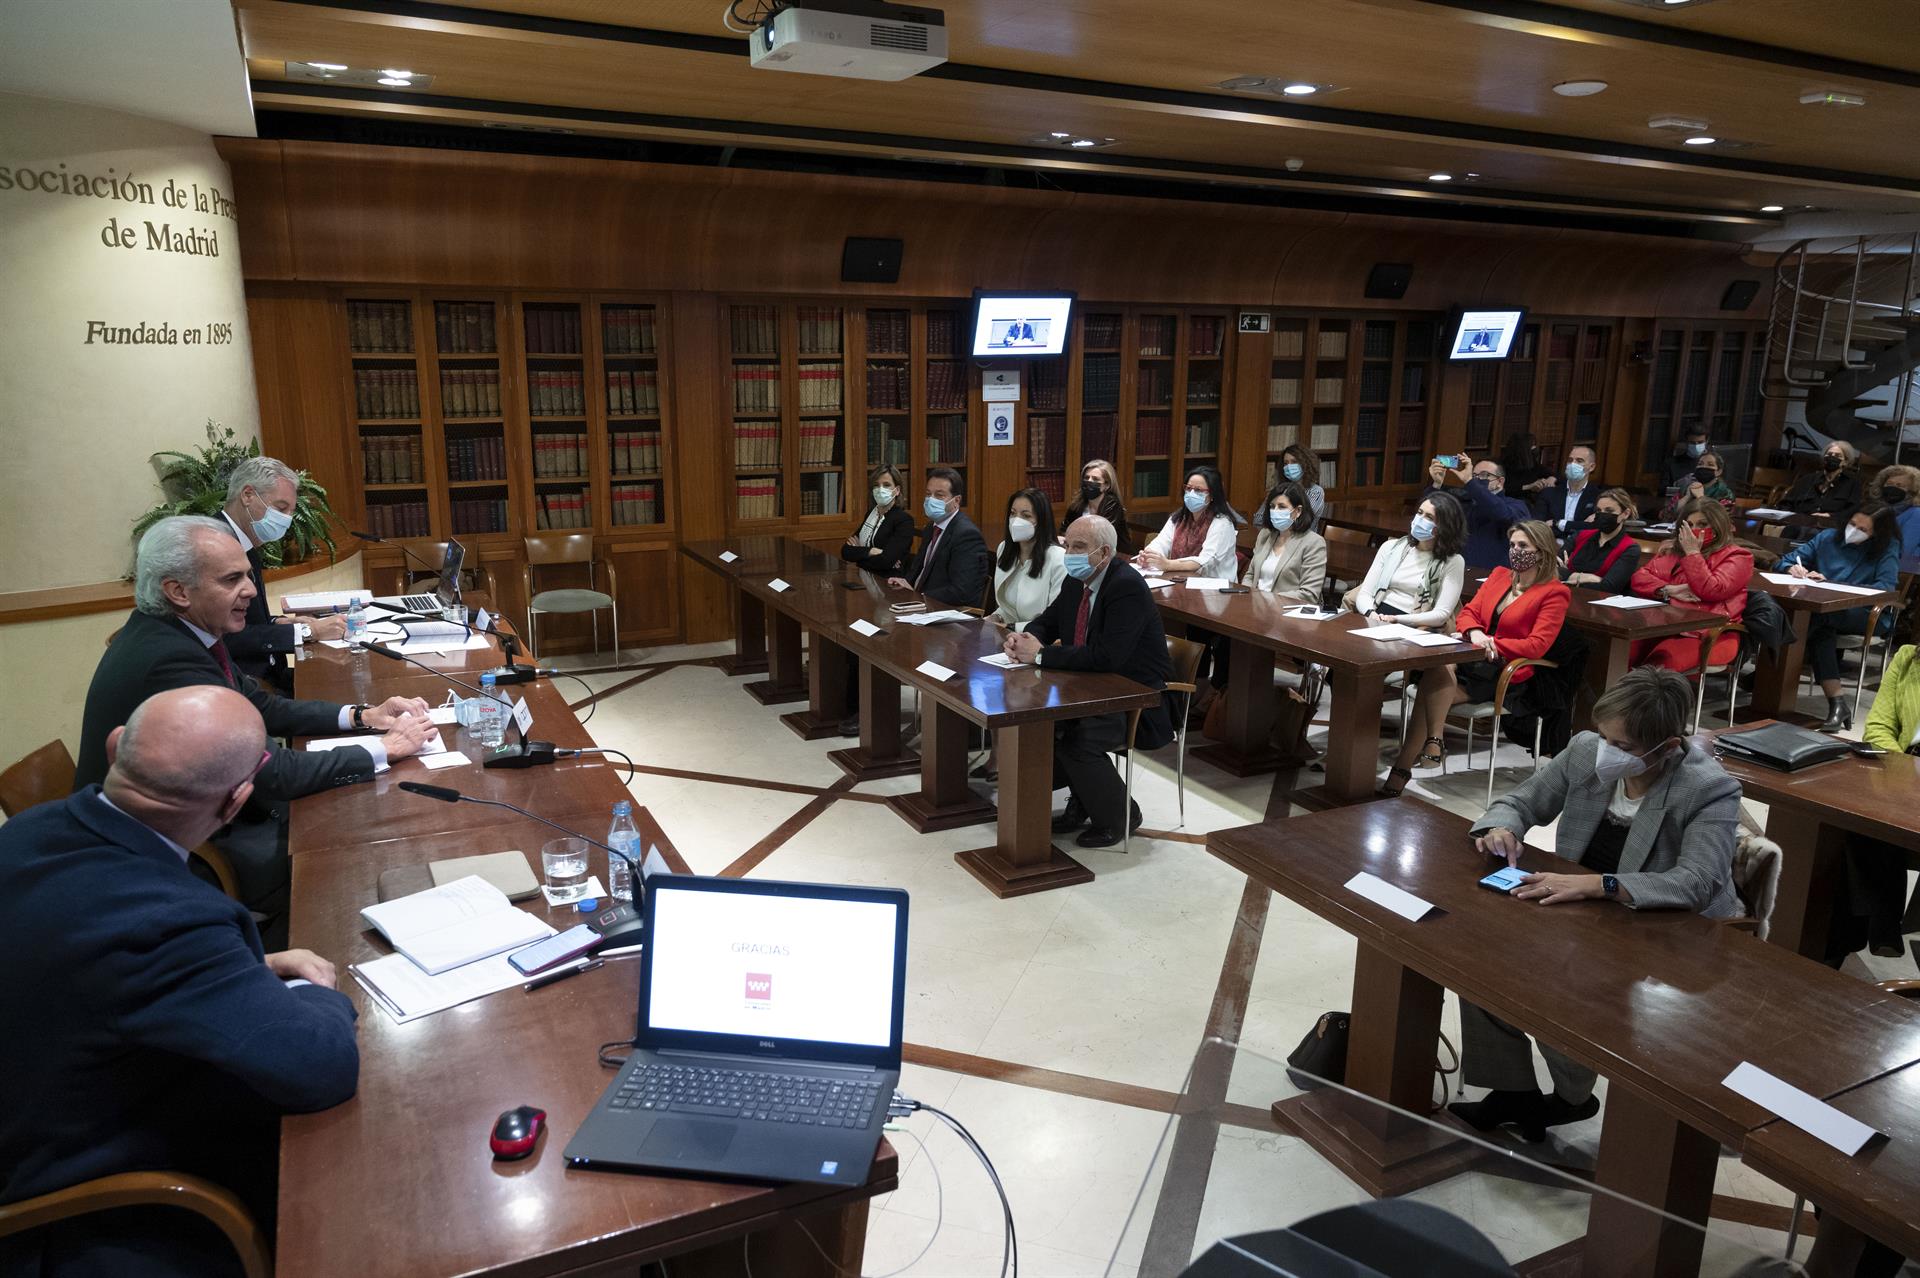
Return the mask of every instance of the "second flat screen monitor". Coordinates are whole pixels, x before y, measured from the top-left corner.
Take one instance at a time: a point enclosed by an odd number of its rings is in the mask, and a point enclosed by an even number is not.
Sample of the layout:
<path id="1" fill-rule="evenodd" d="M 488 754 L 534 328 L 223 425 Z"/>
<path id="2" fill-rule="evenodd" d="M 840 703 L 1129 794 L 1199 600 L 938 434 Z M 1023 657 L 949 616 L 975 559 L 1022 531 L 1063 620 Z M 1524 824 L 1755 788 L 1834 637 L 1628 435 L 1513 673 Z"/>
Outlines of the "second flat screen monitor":
<path id="1" fill-rule="evenodd" d="M 974 321 L 970 352 L 975 359 L 998 359 L 1055 356 L 1064 353 L 1068 337 L 1070 312 L 1074 298 L 1073 294 L 1009 293 L 979 293 L 975 295 Z"/>
<path id="2" fill-rule="evenodd" d="M 1450 334 L 1448 358 L 1455 361 L 1507 359 L 1525 313 L 1519 309 L 1484 309 L 1460 311 L 1458 322 Z"/>

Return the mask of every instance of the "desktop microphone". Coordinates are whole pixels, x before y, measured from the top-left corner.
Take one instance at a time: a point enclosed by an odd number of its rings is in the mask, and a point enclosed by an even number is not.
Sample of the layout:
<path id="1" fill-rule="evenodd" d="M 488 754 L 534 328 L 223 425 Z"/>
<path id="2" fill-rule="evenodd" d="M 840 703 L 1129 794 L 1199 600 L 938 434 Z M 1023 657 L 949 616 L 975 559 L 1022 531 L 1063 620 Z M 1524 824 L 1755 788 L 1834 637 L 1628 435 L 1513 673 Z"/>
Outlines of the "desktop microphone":
<path id="1" fill-rule="evenodd" d="M 376 544 L 388 544 L 396 546 L 402 553 L 429 574 L 438 578 L 440 570 L 423 560 L 402 542 L 358 530 L 349 530 L 349 535 L 361 541 Z"/>
<path id="2" fill-rule="evenodd" d="M 518 744 L 491 749 L 482 763 L 485 768 L 522 769 L 537 765 L 553 764 L 556 760 L 556 748 L 552 742 L 528 739 L 523 736 Z M 366 649 L 386 658 L 413 664 L 483 698 L 488 695 L 483 690 L 436 669 L 406 654 L 377 643 L 367 643 Z M 505 713 L 511 714 L 511 702 L 497 694 L 498 682 L 496 678 L 496 695 L 488 698 L 506 707 Z M 580 752 L 568 751 L 567 758 Z"/>
<path id="3" fill-rule="evenodd" d="M 554 671 L 533 666 L 522 666 L 516 663 L 517 641 L 512 634 L 499 630 L 493 623 L 481 629 L 466 621 L 451 621 L 444 617 L 434 617 L 401 609 L 372 599 L 368 604 L 394 617 L 429 622 L 443 622 L 461 625 L 469 635 L 478 634 L 489 635 L 500 642 L 505 664 L 485 672 L 495 675 L 496 685 L 505 686 L 536 681 L 542 675 L 552 676 Z"/>
<path id="4" fill-rule="evenodd" d="M 630 857 L 604 843 L 569 829 L 516 805 L 502 801 L 473 797 L 451 788 L 409 781 L 399 783 L 399 789 L 428 798 L 450 803 L 467 802 L 500 807 L 541 823 L 565 835 L 576 837 L 621 859 L 628 867 L 636 898 L 634 904 L 616 901 L 613 907 L 596 915 L 591 925 L 602 938 L 595 949 L 637 941 L 643 932 L 644 922 L 637 908 L 645 883 L 641 867 L 636 865 Z"/>

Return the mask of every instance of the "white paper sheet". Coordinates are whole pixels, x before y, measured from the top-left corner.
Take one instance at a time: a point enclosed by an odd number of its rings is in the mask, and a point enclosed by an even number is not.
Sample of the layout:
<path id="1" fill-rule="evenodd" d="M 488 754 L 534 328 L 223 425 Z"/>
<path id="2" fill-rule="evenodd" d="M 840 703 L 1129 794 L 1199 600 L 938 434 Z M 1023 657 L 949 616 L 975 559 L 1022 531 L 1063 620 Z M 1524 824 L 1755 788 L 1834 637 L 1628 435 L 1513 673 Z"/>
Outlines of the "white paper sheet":
<path id="1" fill-rule="evenodd" d="M 903 624 L 921 626 L 951 622 L 963 622 L 975 619 L 963 612 L 950 610 L 943 610 L 904 614 L 897 618 Z"/>
<path id="2" fill-rule="evenodd" d="M 718 559 L 724 563 L 731 563 L 736 561 L 739 557 L 736 553 L 729 551 L 724 551 L 719 554 Z"/>
<path id="3" fill-rule="evenodd" d="M 575 906 L 579 901 L 591 899 L 604 900 L 609 895 L 598 875 L 590 875 L 584 891 L 568 901 L 557 900 L 552 891 L 545 883 L 541 883 L 541 891 L 550 907 Z M 643 863 L 643 874 L 646 872 Z"/>
<path id="4" fill-rule="evenodd" d="M 430 713 L 431 720 L 435 725 L 448 726 L 457 724 L 457 708 L 451 704 L 431 708 Z"/>
<path id="5" fill-rule="evenodd" d="M 1792 519 L 1797 517 L 1795 512 L 1775 508 L 1761 507 L 1754 507 L 1744 512 L 1746 517 L 1752 518 L 1775 519 Z"/>
<path id="6" fill-rule="evenodd" d="M 1434 908 L 1432 904 L 1367 872 L 1361 872 L 1348 881 L 1345 887 L 1411 921 L 1419 921 Z"/>
<path id="7" fill-rule="evenodd" d="M 1151 589 L 1156 589 L 1164 587 L 1168 587 L 1174 584 L 1171 579 L 1161 577 L 1149 576 L 1145 576 L 1143 579 L 1146 585 Z"/>
<path id="8" fill-rule="evenodd" d="M 858 619 L 849 624 L 849 629 L 860 635 L 869 637 L 882 633 L 882 628 L 864 619 Z"/>
<path id="9" fill-rule="evenodd" d="M 1816 584 L 1818 583 L 1807 582 L 1802 578 L 1798 578 L 1786 573 L 1778 573 L 1762 571 L 1758 575 L 1764 579 L 1775 583 L 1789 586 L 1801 584 Z"/>
<path id="10" fill-rule="evenodd" d="M 398 952 L 364 964 L 351 965 L 348 970 L 369 993 L 373 1001 L 401 1024 L 525 982 L 529 979 L 512 967 L 504 953 L 433 976 L 427 974 Z"/>
<path id="11" fill-rule="evenodd" d="M 1018 661 L 1001 652 L 985 655 L 978 659 L 982 662 L 1005 669 L 1013 669 L 1024 668 L 1028 663 Z"/>
<path id="12" fill-rule="evenodd" d="M 437 770 L 471 764 L 471 759 L 462 752 L 455 750 L 446 750 L 436 754 L 418 756 L 423 766 L 431 770 Z"/>
<path id="13" fill-rule="evenodd" d="M 1876 587 L 1847 584 L 1822 581 L 1814 584 L 1826 589 L 1850 594 L 1867 595 L 1877 595 L 1886 593 Z"/>
<path id="14" fill-rule="evenodd" d="M 790 583 L 780 578 L 776 577 L 769 580 L 768 587 L 773 593 L 781 593 L 791 588 Z"/>
<path id="15" fill-rule="evenodd" d="M 393 646 L 396 651 L 409 655 L 430 654 L 440 654 L 472 650 L 482 650 L 489 647 L 489 640 L 483 635 L 472 635 L 463 639 L 450 637 L 433 637 L 407 641 Z"/>
<path id="16" fill-rule="evenodd" d="M 1600 599 L 1591 601 L 1591 606 L 1613 608 L 1627 610 L 1661 606 L 1661 601 L 1628 595 L 1613 595 Z"/>
<path id="17" fill-rule="evenodd" d="M 1422 647 L 1430 647 L 1453 646 L 1462 642 L 1450 635 L 1428 631 L 1415 630 L 1410 635 L 1404 636 L 1402 641 Z"/>
<path id="18" fill-rule="evenodd" d="M 1321 621 L 1331 619 L 1339 615 L 1337 611 L 1325 610 L 1309 605 L 1286 608 L 1283 614 L 1292 620 Z"/>
<path id="19" fill-rule="evenodd" d="M 1779 1079 L 1749 1062 L 1743 1062 L 1723 1081 L 1723 1085 L 1849 1156 L 1854 1155 L 1877 1133 L 1871 1128 L 1816 1097 Z"/>
<path id="20" fill-rule="evenodd" d="M 1187 577 L 1184 582 L 1186 588 L 1197 589 L 1216 589 L 1233 584 L 1227 579 L 1204 577 Z"/>
<path id="21" fill-rule="evenodd" d="M 936 680 L 943 681 L 954 677 L 957 672 L 930 660 L 916 667 L 916 672 L 926 675 Z"/>

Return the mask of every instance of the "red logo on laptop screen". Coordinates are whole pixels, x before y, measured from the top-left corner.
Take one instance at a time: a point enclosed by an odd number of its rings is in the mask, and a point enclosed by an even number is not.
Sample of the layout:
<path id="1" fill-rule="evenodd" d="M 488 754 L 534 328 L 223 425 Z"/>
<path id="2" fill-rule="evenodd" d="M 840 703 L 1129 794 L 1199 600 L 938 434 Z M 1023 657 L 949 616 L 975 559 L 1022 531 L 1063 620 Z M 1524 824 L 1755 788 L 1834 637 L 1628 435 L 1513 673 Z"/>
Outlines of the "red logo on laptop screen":
<path id="1" fill-rule="evenodd" d="M 750 972 L 745 975 L 745 986 L 744 995 L 747 999 L 758 1000 L 771 1000 L 771 975 L 766 973 L 756 973 Z"/>

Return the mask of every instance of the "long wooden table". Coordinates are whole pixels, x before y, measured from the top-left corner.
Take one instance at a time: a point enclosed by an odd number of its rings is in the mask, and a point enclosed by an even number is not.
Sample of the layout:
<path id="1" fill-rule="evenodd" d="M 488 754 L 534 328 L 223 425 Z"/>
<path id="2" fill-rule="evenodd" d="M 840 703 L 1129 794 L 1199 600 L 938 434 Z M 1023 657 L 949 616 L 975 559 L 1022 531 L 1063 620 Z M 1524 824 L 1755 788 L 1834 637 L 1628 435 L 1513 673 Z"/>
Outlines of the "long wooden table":
<path id="1" fill-rule="evenodd" d="M 340 986 L 359 1010 L 360 1080 L 355 1098 L 324 1113 L 287 1117 L 282 1128 L 277 1271 L 285 1278 L 381 1275 L 629 1275 L 644 1261 L 671 1257 L 674 1273 L 737 1274 L 747 1247 L 758 1272 L 826 1277 L 861 1265 L 868 1199 L 896 1187 L 899 1161 L 883 1140 L 867 1183 L 855 1189 L 810 1185 L 766 1186 L 568 1169 L 560 1153 L 611 1077 L 595 1060 L 599 1045 L 632 1037 L 637 1015 L 637 963 L 619 961 L 533 994 L 514 988 L 402 1026 L 373 1004 L 345 969 L 389 951 L 359 920 L 384 871 L 459 855 L 518 849 L 539 876 L 539 850 L 557 831 L 486 805 L 442 803 L 395 791 L 399 780 L 419 780 L 514 803 L 594 837 L 605 828 L 613 802 L 632 798 L 606 761 L 581 759 L 528 770 L 485 770 L 464 729 L 442 728 L 475 764 L 430 772 L 416 758 L 398 761 L 375 781 L 304 798 L 291 805 L 292 945 L 317 951 L 340 967 Z M 395 694 L 441 701 L 447 685 L 441 677 L 367 655 L 318 648 L 295 668 L 300 694 L 377 702 Z M 547 1110 L 549 1128 L 532 1158 L 495 1164 L 486 1145 L 497 1114 L 524 1103 Z M 591 745 L 557 690 L 544 680 L 509 690 L 529 699 L 540 739 Z M 679 873 L 688 866 L 644 807 L 634 805 L 641 836 Z M 450 654 L 436 662 L 461 679 L 500 660 L 497 651 Z M 564 929 L 578 916 L 537 896 L 524 907 Z M 605 855 L 595 851 L 593 869 L 607 882 Z M 804 1225 L 828 1255 L 824 1260 L 800 1230 Z"/>
<path id="2" fill-rule="evenodd" d="M 1444 988 L 1549 1044 L 1609 1079 L 1595 1183 L 1699 1224 L 1706 1221 L 1720 1144 L 1739 1149 L 1773 1116 L 1720 1084 L 1736 1065 L 1748 1060 L 1818 1097 L 1832 1097 L 1920 1061 L 1920 1007 L 1688 911 L 1635 911 L 1600 901 L 1542 907 L 1482 890 L 1476 881 L 1496 863 L 1473 850 L 1466 820 L 1413 799 L 1403 798 L 1211 833 L 1208 851 L 1357 938 L 1347 1086 L 1416 1115 L 1428 1111 Z M 1276 1116 L 1373 1194 L 1400 1194 L 1457 1172 L 1462 1154 L 1423 1125 L 1383 1123 L 1373 1106 L 1358 1109 L 1329 1088 L 1277 1103 Z M 1699 1260 L 1699 1234 L 1667 1228 L 1596 1197 L 1581 1272 L 1585 1275 L 1694 1273 Z M 1359 871 L 1369 872 L 1439 907 L 1417 924 L 1390 913 L 1343 886 Z M 1574 864 L 1529 847 L 1520 862 L 1531 871 L 1579 872 Z"/>
<path id="3" fill-rule="evenodd" d="M 1747 720 L 1778 719 L 1808 720 L 1797 712 L 1798 690 L 1812 616 L 1896 602 L 1898 596 L 1893 590 L 1867 595 L 1832 589 L 1818 583 L 1798 581 L 1791 585 L 1768 580 L 1756 572 L 1750 587 L 1772 596 L 1786 612 L 1792 633 L 1791 641 L 1776 652 L 1763 649 L 1757 653 L 1752 698 L 1744 716 Z"/>
<path id="4" fill-rule="evenodd" d="M 791 538 L 771 534 L 682 543 L 681 554 L 727 583 L 735 621 L 735 652 L 715 660 L 721 669 L 734 676 L 766 672 L 768 679 L 746 685 L 746 690 L 767 706 L 807 699 L 807 677 L 803 663 L 800 634 L 791 617 L 777 611 L 770 615 L 757 598 L 740 588 L 747 581 L 840 571 L 845 566 L 839 559 Z"/>

